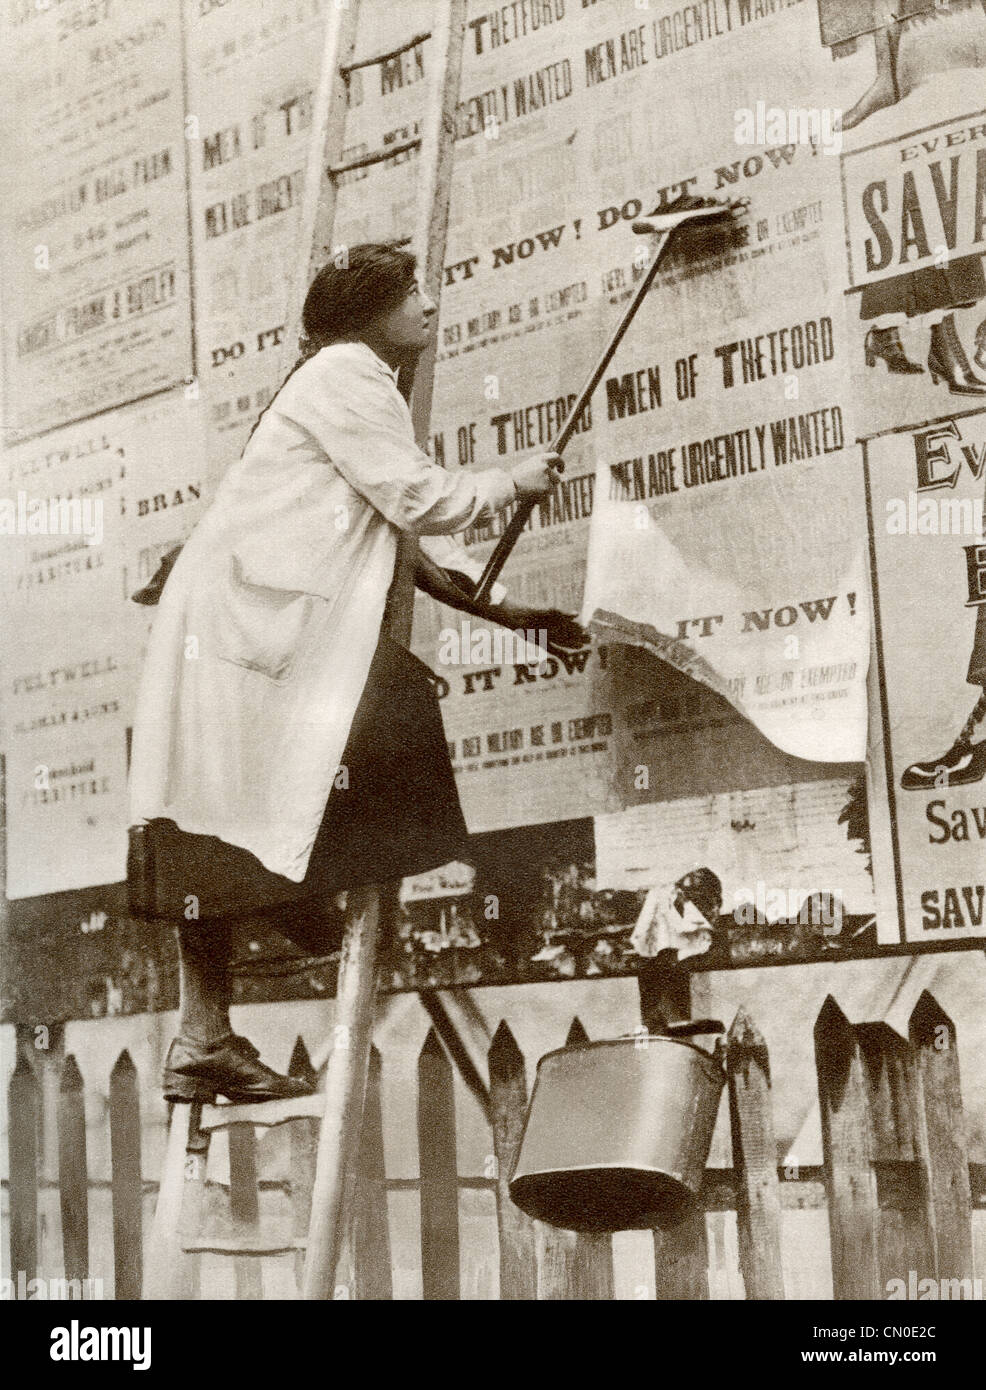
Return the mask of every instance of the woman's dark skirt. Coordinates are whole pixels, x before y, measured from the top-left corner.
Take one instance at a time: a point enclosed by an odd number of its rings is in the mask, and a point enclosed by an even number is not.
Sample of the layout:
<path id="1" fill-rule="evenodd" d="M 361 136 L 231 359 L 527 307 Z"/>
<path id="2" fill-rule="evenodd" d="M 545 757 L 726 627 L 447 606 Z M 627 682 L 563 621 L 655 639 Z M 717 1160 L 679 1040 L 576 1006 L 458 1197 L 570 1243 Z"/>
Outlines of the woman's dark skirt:
<path id="1" fill-rule="evenodd" d="M 959 258 L 947 266 L 932 266 L 894 276 L 864 286 L 860 298 L 859 318 L 865 320 L 902 313 L 908 317 L 972 306 L 986 295 L 986 287 L 981 254 Z"/>
<path id="2" fill-rule="evenodd" d="M 468 837 L 458 798 L 432 672 L 404 647 L 382 634 L 355 715 L 337 779 L 331 790 L 304 881 L 297 883 L 266 869 L 252 853 L 211 836 L 189 834 L 163 818 L 130 830 L 128 882 L 132 915 L 182 920 L 253 916 L 316 909 L 341 890 L 373 882 L 385 882 L 430 869 L 463 855 Z"/>

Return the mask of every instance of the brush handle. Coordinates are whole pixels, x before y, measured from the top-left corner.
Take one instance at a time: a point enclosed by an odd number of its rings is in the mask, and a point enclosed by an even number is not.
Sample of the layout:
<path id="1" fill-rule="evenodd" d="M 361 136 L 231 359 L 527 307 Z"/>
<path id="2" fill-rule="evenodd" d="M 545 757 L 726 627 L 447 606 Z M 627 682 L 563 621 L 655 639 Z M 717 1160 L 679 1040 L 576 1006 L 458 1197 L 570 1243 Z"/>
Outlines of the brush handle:
<path id="1" fill-rule="evenodd" d="M 550 446 L 553 452 L 562 454 L 575 431 L 578 421 L 594 392 L 654 280 L 660 258 L 673 229 L 668 229 L 659 233 L 655 252 L 630 302 Z M 526 498 L 520 503 L 499 540 L 482 574 L 476 594 L 477 599 L 486 600 L 537 503 L 537 498 Z"/>
<path id="2" fill-rule="evenodd" d="M 718 222 L 735 216 L 746 202 L 723 204 L 702 201 L 700 206 L 669 211 L 633 223 L 633 230 L 656 235 L 654 254 L 631 300 L 550 447 L 555 453 L 562 454 L 576 427 L 577 423 L 653 282 L 663 253 L 674 232 L 685 223 Z M 486 600 L 537 503 L 537 499 L 527 498 L 520 503 L 497 544 L 482 574 L 476 594 L 477 598 Z"/>

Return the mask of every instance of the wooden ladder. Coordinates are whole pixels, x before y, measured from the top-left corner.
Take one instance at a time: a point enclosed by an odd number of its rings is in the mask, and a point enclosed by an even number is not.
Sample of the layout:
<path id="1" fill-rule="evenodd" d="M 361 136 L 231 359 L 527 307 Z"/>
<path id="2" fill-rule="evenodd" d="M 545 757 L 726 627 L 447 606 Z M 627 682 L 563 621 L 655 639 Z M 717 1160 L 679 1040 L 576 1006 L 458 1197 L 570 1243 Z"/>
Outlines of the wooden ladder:
<path id="1" fill-rule="evenodd" d="M 324 1091 L 305 1098 L 259 1104 L 175 1105 L 158 1199 L 143 1297 L 193 1299 L 202 1296 L 201 1255 L 214 1255 L 233 1259 L 236 1299 L 263 1299 L 261 1259 L 292 1257 L 296 1285 L 302 1287 L 319 1127 L 324 1117 Z M 383 1148 L 379 1054 L 373 1048 L 366 1090 L 358 1158 L 348 1176 L 346 1194 L 357 1228 L 347 1227 L 330 1296 L 337 1299 L 392 1297 Z M 288 1143 L 282 1152 L 288 1171 L 278 1175 L 283 1196 L 268 1198 L 268 1206 L 281 1205 L 281 1211 L 262 1211 L 258 1167 L 258 1138 L 280 1125 L 289 1128 Z M 218 1201 L 222 1188 L 208 1177 L 212 1136 L 225 1130 L 228 1144 L 228 1199 Z M 296 1046 L 289 1073 L 315 1080 L 316 1074 L 302 1046 Z"/>
<path id="2" fill-rule="evenodd" d="M 243 1263 L 253 1257 L 305 1253 L 301 1279 L 302 1297 L 319 1300 L 336 1296 L 336 1275 L 353 1212 L 354 1178 L 370 1054 L 379 926 L 396 912 L 396 885 L 381 885 L 351 892 L 339 967 L 334 1032 L 337 1041 L 328 1058 L 323 1092 L 297 1101 L 215 1106 L 174 1105 L 146 1264 L 144 1299 L 197 1297 L 197 1258 L 206 1251 L 237 1259 L 238 1296 L 260 1298 L 260 1266 L 248 1271 Z M 355 168 L 365 168 L 413 148 L 421 148 L 416 224 L 407 240 L 418 257 L 420 283 L 435 303 L 439 300 L 446 244 L 456 110 L 460 84 L 466 0 L 436 0 L 433 28 L 396 48 L 361 59 L 354 58 L 360 5 L 357 0 L 329 7 L 301 217 L 298 264 L 283 349 L 286 369 L 306 290 L 317 269 L 333 254 L 332 235 L 339 177 Z M 353 160 L 341 161 L 351 72 L 389 60 L 427 40 L 431 57 L 431 75 L 419 136 Z M 320 1122 L 307 1234 L 264 1234 L 258 1218 L 255 1147 L 255 1129 L 303 1120 Z M 208 1237 L 201 1233 L 208 1149 L 212 1133 L 222 1128 L 229 1130 L 232 1228 L 227 1237 Z M 389 631 L 403 645 L 410 643 L 416 543 L 402 536 L 388 611 Z M 423 448 L 428 438 L 435 359 L 435 339 L 417 361 L 411 409 L 417 441 Z"/>

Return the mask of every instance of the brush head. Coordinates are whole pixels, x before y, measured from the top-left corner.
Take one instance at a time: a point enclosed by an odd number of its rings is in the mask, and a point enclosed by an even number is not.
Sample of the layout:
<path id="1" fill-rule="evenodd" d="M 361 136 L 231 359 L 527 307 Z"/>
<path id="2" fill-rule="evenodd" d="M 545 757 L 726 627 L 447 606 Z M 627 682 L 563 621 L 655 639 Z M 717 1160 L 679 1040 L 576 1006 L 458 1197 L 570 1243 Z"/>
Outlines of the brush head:
<path id="1" fill-rule="evenodd" d="M 631 225 L 634 232 L 640 234 L 655 234 L 668 232 L 685 223 L 698 222 L 705 224 L 732 220 L 745 211 L 749 204 L 749 199 L 737 200 L 723 203 L 718 200 L 690 195 L 682 195 L 677 199 L 657 209 L 648 216 L 634 220 Z"/>

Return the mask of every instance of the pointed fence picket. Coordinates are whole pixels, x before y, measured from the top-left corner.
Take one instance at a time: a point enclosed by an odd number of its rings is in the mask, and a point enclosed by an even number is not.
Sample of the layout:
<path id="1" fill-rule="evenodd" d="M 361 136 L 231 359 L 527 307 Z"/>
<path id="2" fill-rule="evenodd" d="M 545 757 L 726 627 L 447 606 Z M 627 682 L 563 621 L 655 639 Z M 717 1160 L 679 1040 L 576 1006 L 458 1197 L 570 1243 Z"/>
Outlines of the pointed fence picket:
<path id="1" fill-rule="evenodd" d="M 496 1203 L 499 1243 L 500 1298 L 504 1300 L 532 1300 L 536 1297 L 537 1277 L 536 1235 L 534 1222 L 509 1199 L 508 1180 L 519 1148 L 528 1101 L 525 1059 L 505 1021 L 500 1021 L 489 1050 L 490 1094 L 496 1182 Z"/>
<path id="2" fill-rule="evenodd" d="M 973 1277 L 973 1246 L 971 1226 L 971 1189 L 965 1121 L 961 1097 L 958 1048 L 954 1024 L 929 992 L 923 991 L 909 1019 L 909 1040 L 916 1060 L 919 1122 L 924 1140 L 924 1158 L 927 1174 L 927 1215 L 933 1234 L 936 1277 L 940 1279 L 964 1279 Z"/>
<path id="3" fill-rule="evenodd" d="M 422 1275 L 423 1295 L 426 1300 L 457 1300 L 460 1294 L 458 1188 L 454 1094 L 452 1065 L 433 1027 L 428 1033 L 418 1061 L 418 1129 Z"/>
<path id="4" fill-rule="evenodd" d="M 39 1079 L 22 1052 L 18 1051 L 17 1062 L 8 1087 L 9 1197 L 10 1267 L 14 1281 L 23 1270 L 25 1282 L 31 1282 L 37 1275 L 38 1239 L 39 1137 L 41 1105 Z"/>
<path id="5" fill-rule="evenodd" d="M 70 1281 L 83 1281 L 89 1278 L 89 1197 L 84 1082 L 75 1058 L 70 1053 L 63 1062 L 58 1101 L 58 1164 L 63 1253 L 65 1276 Z"/>
<path id="6" fill-rule="evenodd" d="M 362 1301 L 389 1300 L 393 1298 L 392 1271 L 385 1167 L 381 1089 L 382 1063 L 379 1051 L 371 1046 L 358 1164 L 354 1234 L 355 1298 Z"/>
<path id="7" fill-rule="evenodd" d="M 748 1300 L 782 1300 L 784 1296 L 781 1251 L 781 1203 L 777 1167 L 777 1153 L 770 1094 L 770 1066 L 766 1044 L 752 1020 L 740 1009 L 727 1035 L 726 1061 L 738 1231 L 739 1261 Z"/>
<path id="8" fill-rule="evenodd" d="M 129 1052 L 125 1048 L 113 1068 L 110 1080 L 110 1115 L 114 1272 L 114 1295 L 116 1299 L 140 1299 L 142 1283 L 143 1243 L 140 1109 L 137 1071 Z"/>

